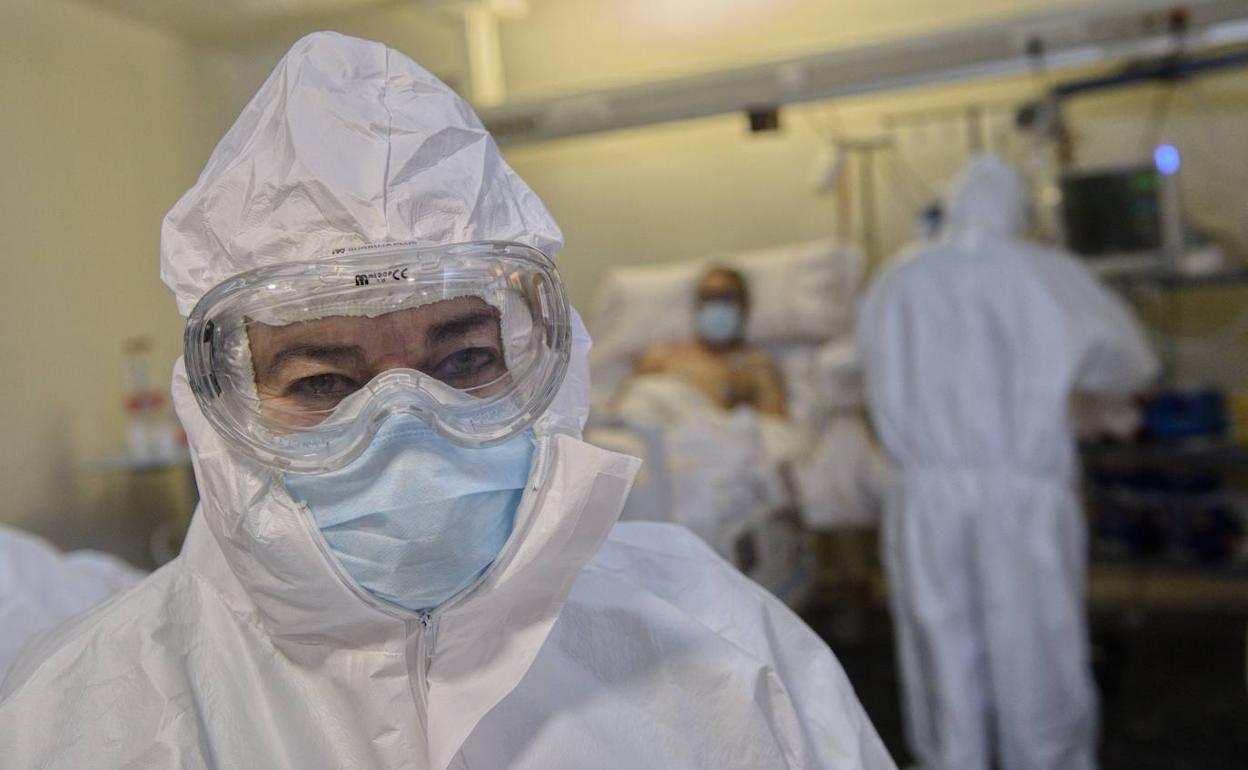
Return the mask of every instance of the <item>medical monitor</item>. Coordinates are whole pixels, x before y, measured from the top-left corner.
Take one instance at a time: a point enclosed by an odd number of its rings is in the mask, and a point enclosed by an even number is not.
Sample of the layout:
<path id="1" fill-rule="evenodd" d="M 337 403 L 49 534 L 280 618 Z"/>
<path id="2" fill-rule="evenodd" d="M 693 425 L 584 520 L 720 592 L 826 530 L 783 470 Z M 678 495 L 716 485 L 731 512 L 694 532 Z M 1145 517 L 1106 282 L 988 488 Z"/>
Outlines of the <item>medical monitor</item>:
<path id="1" fill-rule="evenodd" d="M 1066 245 L 1069 250 L 1084 257 L 1096 268 L 1109 272 L 1116 272 L 1134 269 L 1160 269 L 1171 263 L 1182 239 L 1174 172 L 1162 173 L 1156 165 L 1140 165 L 1098 171 L 1069 173 L 1061 179 L 1063 232 Z"/>

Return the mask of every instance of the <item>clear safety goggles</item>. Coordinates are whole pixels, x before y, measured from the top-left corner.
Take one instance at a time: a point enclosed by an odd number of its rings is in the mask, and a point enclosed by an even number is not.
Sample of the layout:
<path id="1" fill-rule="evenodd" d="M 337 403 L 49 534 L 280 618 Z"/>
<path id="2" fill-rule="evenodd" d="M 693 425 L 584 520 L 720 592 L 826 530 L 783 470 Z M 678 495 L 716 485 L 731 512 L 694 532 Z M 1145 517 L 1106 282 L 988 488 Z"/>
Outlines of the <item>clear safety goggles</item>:
<path id="1" fill-rule="evenodd" d="M 548 408 L 567 371 L 571 341 L 568 300 L 554 264 L 536 249 L 510 242 L 476 242 L 434 247 L 392 243 L 337 252 L 324 261 L 274 265 L 239 274 L 211 289 L 192 310 L 185 329 L 185 360 L 192 389 L 208 421 L 229 443 L 267 465 L 294 472 L 315 473 L 339 469 L 359 455 L 388 416 L 403 413 L 419 416 L 450 441 L 467 447 L 494 446 L 529 428 Z"/>

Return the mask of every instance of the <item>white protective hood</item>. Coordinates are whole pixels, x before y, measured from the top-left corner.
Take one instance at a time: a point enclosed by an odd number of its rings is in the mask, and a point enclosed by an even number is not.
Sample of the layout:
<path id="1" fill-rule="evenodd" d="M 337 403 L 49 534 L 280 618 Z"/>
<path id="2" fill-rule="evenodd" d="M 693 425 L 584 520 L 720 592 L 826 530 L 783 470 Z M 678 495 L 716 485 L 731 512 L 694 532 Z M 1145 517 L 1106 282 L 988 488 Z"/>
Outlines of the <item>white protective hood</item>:
<path id="1" fill-rule="evenodd" d="M 963 170 L 955 184 L 950 200 L 948 230 L 953 235 L 979 233 L 998 238 L 1015 238 L 1021 236 L 1026 227 L 1028 215 L 1028 197 L 1026 184 L 1021 175 L 996 155 L 981 155 L 972 160 Z"/>
<path id="2" fill-rule="evenodd" d="M 510 240 L 528 244 L 554 259 L 562 246 L 562 233 L 539 199 L 502 159 L 498 148 L 469 105 L 436 78 L 403 55 L 376 43 L 326 32 L 309 35 L 293 46 L 215 149 L 198 180 L 166 216 L 162 231 L 161 277 L 175 294 L 180 312 L 186 316 L 203 293 L 230 276 L 261 266 L 325 257 L 333 248 L 409 240 L 441 245 L 476 240 Z"/>

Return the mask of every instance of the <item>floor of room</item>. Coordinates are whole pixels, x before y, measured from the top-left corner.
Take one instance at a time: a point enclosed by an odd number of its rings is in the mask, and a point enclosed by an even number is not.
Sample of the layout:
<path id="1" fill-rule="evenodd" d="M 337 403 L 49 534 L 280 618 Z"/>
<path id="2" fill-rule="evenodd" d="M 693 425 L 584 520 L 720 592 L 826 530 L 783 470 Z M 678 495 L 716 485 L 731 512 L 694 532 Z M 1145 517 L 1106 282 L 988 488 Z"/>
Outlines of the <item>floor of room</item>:
<path id="1" fill-rule="evenodd" d="M 1248 683 L 1245 676 L 1245 634 L 1248 627 L 1248 614 L 1196 610 L 1152 609 L 1145 611 L 1096 610 L 1091 617 L 1096 673 L 1102 696 L 1102 731 L 1100 752 L 1101 770 L 1242 770 L 1248 766 Z M 806 621 L 832 645 L 882 738 L 902 768 L 912 762 L 903 741 L 891 622 L 887 610 L 877 604 L 855 613 L 823 608 L 807 613 Z"/>

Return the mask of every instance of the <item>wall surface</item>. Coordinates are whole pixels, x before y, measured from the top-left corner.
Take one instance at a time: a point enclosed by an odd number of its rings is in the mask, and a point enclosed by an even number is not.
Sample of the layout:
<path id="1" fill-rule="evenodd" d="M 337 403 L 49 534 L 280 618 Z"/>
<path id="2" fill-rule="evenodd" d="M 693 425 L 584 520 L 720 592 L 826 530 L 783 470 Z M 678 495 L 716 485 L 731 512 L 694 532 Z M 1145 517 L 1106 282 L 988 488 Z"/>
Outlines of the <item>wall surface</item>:
<path id="1" fill-rule="evenodd" d="M 153 377 L 164 383 L 180 346 L 181 325 L 171 298 L 157 277 L 160 218 L 192 180 L 210 145 L 201 130 L 195 90 L 200 81 L 185 46 L 154 30 L 65 0 L 11 0 L 0 6 L 0 146 L 5 179 L 0 190 L 0 217 L 4 223 L 4 281 L 0 289 L 0 357 L 5 363 L 0 385 L 6 439 L 0 447 L 0 520 L 52 535 L 64 545 L 91 543 L 142 556 L 130 547 L 142 511 L 122 509 L 145 501 L 125 500 L 126 489 L 97 462 L 120 451 L 124 429 L 122 402 L 128 379 L 121 350 L 124 338 L 147 334 L 154 338 Z"/>

